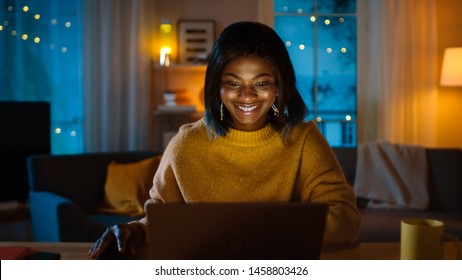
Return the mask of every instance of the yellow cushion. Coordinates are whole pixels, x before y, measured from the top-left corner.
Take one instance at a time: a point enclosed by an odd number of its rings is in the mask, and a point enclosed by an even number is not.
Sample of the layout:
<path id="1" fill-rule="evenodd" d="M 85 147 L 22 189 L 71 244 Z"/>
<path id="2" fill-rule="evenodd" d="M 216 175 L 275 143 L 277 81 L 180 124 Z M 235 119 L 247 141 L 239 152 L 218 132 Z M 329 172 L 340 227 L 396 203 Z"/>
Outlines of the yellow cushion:
<path id="1" fill-rule="evenodd" d="M 100 212 L 114 214 L 123 214 L 131 216 L 139 216 L 144 215 L 144 203 L 149 197 L 149 191 L 152 186 L 153 178 L 159 164 L 161 156 L 154 157 L 133 163 L 117 163 L 114 161 L 109 164 L 105 186 L 105 196 L 103 201 L 95 211 Z"/>

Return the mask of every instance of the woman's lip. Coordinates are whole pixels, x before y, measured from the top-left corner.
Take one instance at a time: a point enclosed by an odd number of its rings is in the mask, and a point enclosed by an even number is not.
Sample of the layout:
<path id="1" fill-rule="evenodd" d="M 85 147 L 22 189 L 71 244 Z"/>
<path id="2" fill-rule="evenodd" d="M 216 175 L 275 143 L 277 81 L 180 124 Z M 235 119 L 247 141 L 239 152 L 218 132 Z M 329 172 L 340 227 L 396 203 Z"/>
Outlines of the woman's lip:
<path id="1" fill-rule="evenodd" d="M 237 106 L 239 110 L 246 112 L 251 112 L 255 110 L 256 108 L 257 110 L 258 105 L 235 105 Z"/>

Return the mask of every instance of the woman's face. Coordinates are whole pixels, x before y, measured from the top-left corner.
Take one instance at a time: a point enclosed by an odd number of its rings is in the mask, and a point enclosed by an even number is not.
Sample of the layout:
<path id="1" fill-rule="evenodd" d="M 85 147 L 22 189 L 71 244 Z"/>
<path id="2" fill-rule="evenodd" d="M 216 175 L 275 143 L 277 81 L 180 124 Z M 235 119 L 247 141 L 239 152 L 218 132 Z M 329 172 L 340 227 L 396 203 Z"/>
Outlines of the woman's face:
<path id="1" fill-rule="evenodd" d="M 277 92 L 276 79 L 276 74 L 271 64 L 264 59 L 256 55 L 250 55 L 237 58 L 229 62 L 224 68 L 221 76 L 220 97 L 230 114 L 233 121 L 233 128 L 246 131 L 254 131 L 262 128 L 268 123 L 267 113 L 276 99 Z"/>

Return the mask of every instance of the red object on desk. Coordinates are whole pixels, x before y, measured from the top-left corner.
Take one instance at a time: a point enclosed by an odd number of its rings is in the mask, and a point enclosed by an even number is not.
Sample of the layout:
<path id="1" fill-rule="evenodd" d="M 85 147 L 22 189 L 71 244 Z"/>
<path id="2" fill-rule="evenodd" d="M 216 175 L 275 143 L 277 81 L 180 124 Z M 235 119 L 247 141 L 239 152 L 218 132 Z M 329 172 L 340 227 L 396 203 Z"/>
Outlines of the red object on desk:
<path id="1" fill-rule="evenodd" d="M 18 260 L 25 259 L 32 254 L 36 253 L 39 251 L 37 250 L 29 247 L 21 246 L 1 246 L 0 249 L 0 260 Z"/>

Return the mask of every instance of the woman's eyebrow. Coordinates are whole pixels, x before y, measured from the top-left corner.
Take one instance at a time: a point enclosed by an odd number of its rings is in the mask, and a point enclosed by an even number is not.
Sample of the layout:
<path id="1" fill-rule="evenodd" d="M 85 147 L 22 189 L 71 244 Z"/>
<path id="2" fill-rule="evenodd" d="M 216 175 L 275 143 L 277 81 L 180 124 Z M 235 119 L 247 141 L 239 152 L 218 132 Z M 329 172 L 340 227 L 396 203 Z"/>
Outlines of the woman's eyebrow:
<path id="1" fill-rule="evenodd" d="M 257 78 L 267 77 L 274 78 L 272 74 L 268 73 L 265 72 L 257 75 L 252 79 L 259 79 Z M 223 77 L 228 76 L 229 76 L 233 77 L 237 79 L 241 79 L 241 77 L 233 73 L 230 72 L 228 73 L 223 74 Z"/>
<path id="2" fill-rule="evenodd" d="M 273 74 L 272 76 L 270 73 L 262 73 L 258 75 L 253 78 L 257 78 L 268 77 L 273 78 Z"/>
<path id="3" fill-rule="evenodd" d="M 240 79 L 240 77 L 239 76 L 235 74 L 230 72 L 231 73 L 225 73 L 222 75 L 223 77 L 228 76 L 235 77 L 233 78 Z"/>

